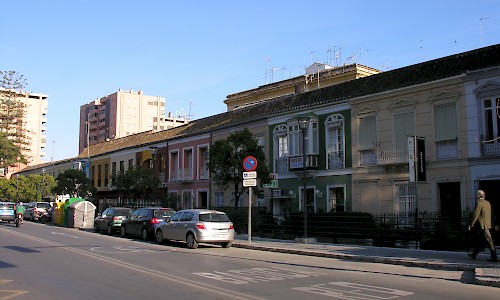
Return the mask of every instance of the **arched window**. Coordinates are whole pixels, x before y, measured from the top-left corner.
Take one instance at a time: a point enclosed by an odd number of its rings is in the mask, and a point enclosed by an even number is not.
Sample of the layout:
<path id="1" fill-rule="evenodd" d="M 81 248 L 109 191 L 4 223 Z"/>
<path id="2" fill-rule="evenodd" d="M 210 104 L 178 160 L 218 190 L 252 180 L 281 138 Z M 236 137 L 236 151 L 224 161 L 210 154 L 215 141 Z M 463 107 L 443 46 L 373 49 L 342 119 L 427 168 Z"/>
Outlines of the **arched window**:
<path id="1" fill-rule="evenodd" d="M 289 154 L 288 149 L 288 142 L 287 125 L 283 124 L 276 126 L 273 131 L 274 149 L 274 173 L 283 173 L 288 172 L 288 158 Z"/>
<path id="2" fill-rule="evenodd" d="M 327 155 L 327 169 L 341 169 L 345 168 L 345 146 L 344 123 L 344 119 L 342 115 L 338 114 L 335 114 L 328 116 L 325 122 L 326 141 Z"/>

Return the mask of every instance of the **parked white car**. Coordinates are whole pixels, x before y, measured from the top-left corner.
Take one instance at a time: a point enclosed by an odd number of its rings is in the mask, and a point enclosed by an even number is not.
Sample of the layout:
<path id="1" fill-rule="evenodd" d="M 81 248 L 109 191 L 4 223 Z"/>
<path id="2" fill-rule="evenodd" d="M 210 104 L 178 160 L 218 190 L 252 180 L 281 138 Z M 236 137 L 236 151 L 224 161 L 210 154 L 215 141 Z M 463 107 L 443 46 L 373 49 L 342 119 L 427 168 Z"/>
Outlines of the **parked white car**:
<path id="1" fill-rule="evenodd" d="M 223 212 L 213 210 L 201 209 L 188 209 L 179 211 L 172 215 L 169 220 L 163 221 L 156 225 L 155 232 L 156 241 L 161 244 L 165 241 L 181 241 L 186 243 L 188 248 L 193 249 L 197 248 L 199 243 L 207 243 L 220 245 L 224 248 L 230 248 L 234 239 L 234 227 L 228 216 Z"/>

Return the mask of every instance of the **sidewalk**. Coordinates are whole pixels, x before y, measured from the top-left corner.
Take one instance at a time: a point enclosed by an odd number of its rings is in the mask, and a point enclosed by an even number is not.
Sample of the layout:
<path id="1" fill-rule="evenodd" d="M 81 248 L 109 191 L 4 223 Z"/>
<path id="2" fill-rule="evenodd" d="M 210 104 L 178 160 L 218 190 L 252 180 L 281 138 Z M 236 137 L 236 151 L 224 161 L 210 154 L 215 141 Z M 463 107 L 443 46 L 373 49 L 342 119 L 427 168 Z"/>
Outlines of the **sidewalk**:
<path id="1" fill-rule="evenodd" d="M 317 243 L 300 243 L 290 240 L 278 240 L 255 237 L 249 242 L 246 234 L 237 235 L 233 243 L 233 247 L 275 252 L 314 256 L 366 262 L 390 264 L 412 267 L 461 271 L 475 271 L 475 284 L 500 287 L 500 263 L 496 263 L 488 262 L 487 259 L 490 258 L 488 250 L 479 254 L 474 261 L 464 252 L 457 252 L 411 249 L 397 248 L 390 248 L 367 246 L 335 244 Z"/>

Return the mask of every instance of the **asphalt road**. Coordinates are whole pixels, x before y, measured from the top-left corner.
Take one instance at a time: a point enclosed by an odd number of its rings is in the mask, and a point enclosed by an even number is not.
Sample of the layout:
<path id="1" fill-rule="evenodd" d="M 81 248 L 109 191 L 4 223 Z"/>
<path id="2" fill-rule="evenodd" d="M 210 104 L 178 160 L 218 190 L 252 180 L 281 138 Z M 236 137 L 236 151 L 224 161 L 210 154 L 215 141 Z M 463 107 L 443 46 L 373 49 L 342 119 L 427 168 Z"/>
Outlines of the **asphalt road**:
<path id="1" fill-rule="evenodd" d="M 432 270 L 380 264 L 344 261 L 328 258 L 312 257 L 234 248 L 226 249 L 203 245 L 193 251 L 180 244 L 158 245 L 153 242 L 145 242 L 55 226 L 26 222 L 18 229 L 12 224 L 0 223 L 0 300 L 9 299 L 172 299 L 401 299 L 469 299 L 479 297 L 483 299 L 500 299 L 499 288 L 471 285 L 472 275 L 456 271 Z"/>

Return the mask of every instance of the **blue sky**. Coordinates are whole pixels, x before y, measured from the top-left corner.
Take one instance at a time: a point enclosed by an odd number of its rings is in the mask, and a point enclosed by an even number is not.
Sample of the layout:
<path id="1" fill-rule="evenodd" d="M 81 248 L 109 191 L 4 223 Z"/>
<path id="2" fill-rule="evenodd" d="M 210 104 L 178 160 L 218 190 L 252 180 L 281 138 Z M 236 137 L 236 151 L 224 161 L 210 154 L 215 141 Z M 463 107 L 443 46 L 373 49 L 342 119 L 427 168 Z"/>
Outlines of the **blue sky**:
<path id="1" fill-rule="evenodd" d="M 500 43 L 500 0 L 458 1 L 454 0 L 388 1 L 323 0 L 313 1 L 225 1 L 175 1 L 149 0 L 139 1 L 117 0 L 55 1 L 17 0 L 0 3 L 0 70 L 16 70 L 28 80 L 27 91 L 48 94 L 49 102 L 46 161 L 69 158 L 78 155 L 79 106 L 121 89 L 143 90 L 145 94 L 166 97 L 166 111 L 175 114 L 183 111 L 197 119 L 226 111 L 223 101 L 227 95 L 254 88 L 263 84 L 303 74 L 306 67 L 316 61 L 338 65 L 355 61 L 384 71 L 486 46 Z"/>

